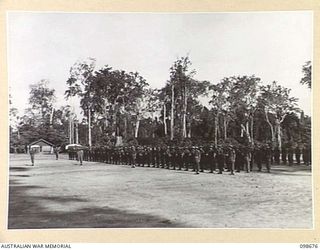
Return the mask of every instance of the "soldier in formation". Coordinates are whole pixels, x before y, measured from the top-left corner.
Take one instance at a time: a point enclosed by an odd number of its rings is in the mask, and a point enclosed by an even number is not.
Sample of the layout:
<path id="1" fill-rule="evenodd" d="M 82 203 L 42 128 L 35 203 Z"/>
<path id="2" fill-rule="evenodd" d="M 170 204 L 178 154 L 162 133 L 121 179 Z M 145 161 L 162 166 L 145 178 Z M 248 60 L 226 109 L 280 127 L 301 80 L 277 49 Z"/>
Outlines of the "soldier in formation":
<path id="1" fill-rule="evenodd" d="M 291 166 L 295 158 L 297 164 L 301 163 L 300 159 L 302 154 L 303 162 L 308 166 L 311 162 L 311 146 L 305 145 L 302 149 L 298 148 L 290 148 L 282 147 L 282 151 L 267 144 L 262 144 L 254 147 L 242 145 L 218 145 L 216 148 L 214 145 L 196 146 L 135 146 L 113 147 L 108 146 L 104 147 L 93 147 L 89 149 L 85 149 L 83 153 L 83 160 L 88 161 L 103 162 L 108 164 L 129 165 L 133 168 L 137 167 L 148 167 L 190 171 L 191 170 L 197 173 L 203 172 L 216 173 L 221 174 L 226 171 L 233 175 L 236 172 L 244 171 L 250 173 L 255 165 L 259 171 L 261 171 L 264 164 L 267 171 L 270 172 L 272 163 L 276 164 L 280 163 L 280 155 L 283 163 L 289 162 Z M 73 160 L 75 155 L 71 152 L 68 157 Z"/>

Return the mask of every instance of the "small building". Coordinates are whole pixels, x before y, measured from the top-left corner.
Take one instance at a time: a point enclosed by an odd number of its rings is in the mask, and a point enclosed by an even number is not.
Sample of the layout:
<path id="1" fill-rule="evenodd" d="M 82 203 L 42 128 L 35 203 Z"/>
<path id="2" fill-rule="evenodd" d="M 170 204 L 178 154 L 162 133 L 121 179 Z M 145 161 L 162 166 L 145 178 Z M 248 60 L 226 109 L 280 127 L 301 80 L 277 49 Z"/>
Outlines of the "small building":
<path id="1" fill-rule="evenodd" d="M 35 148 L 38 154 L 39 153 L 45 153 L 49 154 L 53 153 L 54 144 L 47 141 L 43 139 L 39 139 L 39 140 L 33 142 L 28 145 L 28 153 L 30 148 L 30 147 Z"/>

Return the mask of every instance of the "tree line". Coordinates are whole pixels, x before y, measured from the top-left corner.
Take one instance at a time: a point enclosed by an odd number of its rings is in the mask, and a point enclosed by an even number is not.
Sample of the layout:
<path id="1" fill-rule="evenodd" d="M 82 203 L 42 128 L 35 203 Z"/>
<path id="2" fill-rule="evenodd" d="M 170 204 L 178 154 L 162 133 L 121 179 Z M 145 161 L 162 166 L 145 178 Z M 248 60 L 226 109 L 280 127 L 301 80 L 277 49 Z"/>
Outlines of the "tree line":
<path id="1" fill-rule="evenodd" d="M 92 58 L 76 62 L 70 69 L 69 77 L 66 81 L 65 97 L 67 101 L 78 97 L 83 115 L 82 121 L 76 116 L 72 105 L 67 105 L 57 108 L 55 104 L 56 99 L 55 90 L 51 88 L 48 80 L 42 80 L 36 84 L 30 85 L 29 104 L 23 115 L 19 116 L 10 99 L 10 145 L 15 148 L 26 145 L 39 138 L 43 138 L 55 144 L 79 143 L 90 146 L 97 145 L 145 144 L 164 143 L 184 144 L 196 142 L 218 144 L 227 141 L 249 145 L 253 145 L 257 143 L 269 143 L 280 148 L 284 145 L 291 145 L 310 144 L 311 138 L 311 117 L 307 116 L 299 109 L 296 98 L 290 95 L 291 90 L 274 81 L 268 85 L 263 85 L 261 79 L 255 75 L 235 76 L 226 77 L 215 83 L 196 79 L 196 70 L 192 68 L 191 59 L 187 56 L 177 59 L 169 69 L 168 79 L 162 88 L 151 88 L 146 79 L 137 72 L 127 72 L 123 70 L 114 69 L 108 65 L 96 70 L 96 60 Z M 301 84 L 311 88 L 311 63 L 309 60 L 302 68 Z"/>

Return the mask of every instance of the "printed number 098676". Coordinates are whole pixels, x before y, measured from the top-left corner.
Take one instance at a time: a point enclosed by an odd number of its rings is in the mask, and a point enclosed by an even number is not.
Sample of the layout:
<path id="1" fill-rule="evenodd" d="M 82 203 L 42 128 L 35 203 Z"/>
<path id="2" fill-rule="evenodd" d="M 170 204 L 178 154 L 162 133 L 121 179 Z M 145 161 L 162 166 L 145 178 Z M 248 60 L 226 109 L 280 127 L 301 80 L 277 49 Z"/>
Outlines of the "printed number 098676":
<path id="1" fill-rule="evenodd" d="M 317 249 L 318 248 L 318 244 L 300 244 L 300 248 L 304 248 L 308 249 L 315 248 Z"/>

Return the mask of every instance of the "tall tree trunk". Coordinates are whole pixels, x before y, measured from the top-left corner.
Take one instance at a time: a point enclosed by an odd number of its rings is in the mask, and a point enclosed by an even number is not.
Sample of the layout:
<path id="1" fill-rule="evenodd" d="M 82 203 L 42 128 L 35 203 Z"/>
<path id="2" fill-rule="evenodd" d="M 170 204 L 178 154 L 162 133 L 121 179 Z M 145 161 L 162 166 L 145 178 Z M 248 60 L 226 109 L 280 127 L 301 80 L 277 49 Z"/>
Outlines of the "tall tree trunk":
<path id="1" fill-rule="evenodd" d="M 215 134 L 214 132 L 215 138 L 215 147 L 217 147 L 218 143 L 218 113 L 215 117 L 214 123 L 215 121 L 214 128 Z"/>
<path id="2" fill-rule="evenodd" d="M 167 124 L 166 119 L 167 121 L 166 114 L 166 103 L 164 103 L 163 108 L 163 117 L 164 131 L 164 135 L 167 136 Z"/>
<path id="3" fill-rule="evenodd" d="M 281 128 L 281 124 L 278 118 L 277 117 L 275 121 L 276 125 L 277 137 L 277 141 L 279 148 L 280 152 L 281 151 L 282 145 Z"/>
<path id="4" fill-rule="evenodd" d="M 189 125 L 189 129 L 187 135 L 188 138 L 191 138 L 192 136 L 192 132 L 191 134 L 192 130 L 192 119 L 190 119 Z"/>
<path id="5" fill-rule="evenodd" d="M 224 136 L 225 141 L 227 138 L 227 122 L 225 116 L 223 119 Z"/>
<path id="6" fill-rule="evenodd" d="M 171 113 L 170 128 L 170 139 L 173 140 L 174 138 L 174 86 L 172 83 L 171 92 Z"/>
<path id="7" fill-rule="evenodd" d="M 72 119 L 72 143 L 75 143 L 75 128 L 74 119 Z"/>
<path id="8" fill-rule="evenodd" d="M 252 142 L 250 132 L 249 125 L 249 121 L 247 121 L 246 124 L 246 131 L 248 138 L 249 142 Z"/>
<path id="9" fill-rule="evenodd" d="M 75 123 L 76 131 L 76 142 L 74 143 L 79 144 L 79 135 L 78 122 Z"/>
<path id="10" fill-rule="evenodd" d="M 124 117 L 124 133 L 123 134 L 124 138 L 127 138 L 127 128 L 128 126 L 127 115 L 125 112 Z"/>
<path id="11" fill-rule="evenodd" d="M 250 132 L 249 127 L 249 123 L 248 121 L 244 124 L 246 125 L 241 124 L 241 132 L 243 137 L 243 132 L 245 133 L 247 137 L 249 142 L 251 142 Z"/>
<path id="12" fill-rule="evenodd" d="M 254 123 L 253 116 L 251 116 L 250 123 L 250 130 L 251 134 L 252 144 L 254 143 L 254 125 L 253 127 Z"/>
<path id="13" fill-rule="evenodd" d="M 71 117 L 69 117 L 69 132 L 68 130 L 69 134 L 69 144 L 72 144 L 72 126 Z"/>
<path id="14" fill-rule="evenodd" d="M 186 120 L 187 110 L 187 90 L 185 86 L 184 88 L 184 94 L 183 98 L 184 96 L 183 105 L 183 110 L 182 127 L 182 138 L 186 138 L 187 136 Z"/>
<path id="15" fill-rule="evenodd" d="M 52 128 L 53 122 L 54 109 L 53 107 L 50 115 L 50 116 L 49 124 Z"/>
<path id="16" fill-rule="evenodd" d="M 271 133 L 272 142 L 274 143 L 275 141 L 275 135 L 273 126 L 269 119 L 268 113 L 269 112 L 265 111 L 266 120 L 269 125 Z"/>
<path id="17" fill-rule="evenodd" d="M 135 129 L 135 133 L 134 137 L 137 138 L 138 138 L 139 127 L 140 123 L 140 119 L 137 119 Z"/>
<path id="18" fill-rule="evenodd" d="M 88 112 L 88 142 L 90 148 L 92 146 L 92 142 L 91 127 L 91 110 L 89 107 Z"/>
<path id="19" fill-rule="evenodd" d="M 69 116 L 68 123 L 68 132 L 69 140 L 69 144 L 71 144 L 71 119 Z"/>
<path id="20" fill-rule="evenodd" d="M 20 139 L 20 132 L 18 126 L 17 128 L 17 135 L 19 141 Z"/>

